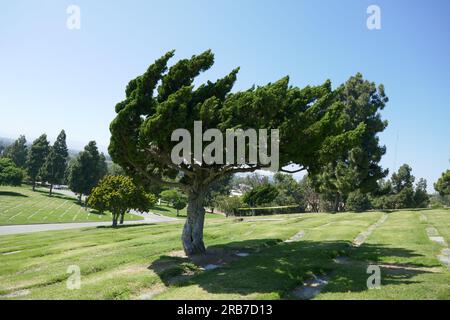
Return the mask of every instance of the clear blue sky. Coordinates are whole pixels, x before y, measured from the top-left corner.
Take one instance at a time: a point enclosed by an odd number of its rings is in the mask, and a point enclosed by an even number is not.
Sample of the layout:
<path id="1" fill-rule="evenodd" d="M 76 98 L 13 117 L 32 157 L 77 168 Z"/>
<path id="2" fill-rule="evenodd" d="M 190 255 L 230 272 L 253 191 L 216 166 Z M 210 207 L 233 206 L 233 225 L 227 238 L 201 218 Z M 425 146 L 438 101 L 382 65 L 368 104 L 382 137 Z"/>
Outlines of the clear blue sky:
<path id="1" fill-rule="evenodd" d="M 449 166 L 450 150 L 450 1 L 362 0 L 283 1 L 255 0 L 149 1 L 123 0 L 21 1 L 1 2 L 0 10 L 0 136 L 16 137 L 23 132 L 30 141 L 45 131 L 53 140 L 62 128 L 66 130 L 71 147 L 80 148 L 90 140 L 96 140 L 105 151 L 109 140 L 109 123 L 114 118 L 114 105 L 123 98 L 125 86 L 130 79 L 142 73 L 150 63 L 170 49 L 176 49 L 176 58 L 183 58 L 210 48 L 216 55 L 216 65 L 200 78 L 214 80 L 239 65 L 241 69 L 235 90 L 245 89 L 254 84 L 264 84 L 289 74 L 293 85 L 319 84 L 330 78 L 336 87 L 357 72 L 362 72 L 367 79 L 384 84 L 390 101 L 382 115 L 391 123 L 380 139 L 389 149 L 382 163 L 391 170 L 406 162 L 412 165 L 414 176 L 427 178 L 430 186 Z M 371 3 L 381 7 L 382 30 L 369 31 L 366 26 L 366 9 Z M 67 8 L 71 3 L 81 7 L 81 30 L 66 29 Z"/>

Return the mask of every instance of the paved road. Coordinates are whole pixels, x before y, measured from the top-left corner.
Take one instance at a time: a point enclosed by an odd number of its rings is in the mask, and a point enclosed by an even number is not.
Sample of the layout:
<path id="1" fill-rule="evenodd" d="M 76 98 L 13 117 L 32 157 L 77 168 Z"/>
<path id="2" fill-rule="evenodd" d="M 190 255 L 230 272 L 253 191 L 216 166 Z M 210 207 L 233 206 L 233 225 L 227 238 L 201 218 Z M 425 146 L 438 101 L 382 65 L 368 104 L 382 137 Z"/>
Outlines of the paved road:
<path id="1" fill-rule="evenodd" d="M 66 223 L 44 224 L 19 225 L 5 226 L 0 226 L 0 235 L 6 235 L 39 232 L 44 231 L 61 230 L 82 228 L 104 226 L 110 226 L 112 222 L 85 222 L 83 223 Z M 133 213 L 142 216 L 143 220 L 131 221 L 125 221 L 124 225 L 143 224 L 163 223 L 168 222 L 175 221 L 178 219 L 158 215 L 149 213 L 141 214 Z"/>

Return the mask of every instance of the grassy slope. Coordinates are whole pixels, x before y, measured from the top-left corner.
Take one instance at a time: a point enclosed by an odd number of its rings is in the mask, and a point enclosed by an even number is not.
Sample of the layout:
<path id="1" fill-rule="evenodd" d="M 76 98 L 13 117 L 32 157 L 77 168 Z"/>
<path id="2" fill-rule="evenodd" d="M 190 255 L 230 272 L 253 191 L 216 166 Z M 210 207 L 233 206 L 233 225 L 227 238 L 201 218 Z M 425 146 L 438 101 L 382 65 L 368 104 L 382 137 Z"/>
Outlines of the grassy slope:
<path id="1" fill-rule="evenodd" d="M 0 225 L 26 224 L 45 223 L 78 222 L 87 222 L 110 221 L 111 217 L 109 213 L 101 214 L 94 210 L 86 210 L 77 203 L 76 199 L 62 194 L 55 193 L 52 197 L 48 196 L 48 191 L 45 189 L 39 189 L 34 193 L 29 186 L 17 187 L 10 187 L 0 186 Z M 127 215 L 125 220 L 141 220 L 142 218 L 132 215 Z"/>
<path id="2" fill-rule="evenodd" d="M 426 234 L 427 223 L 420 220 L 421 213 L 416 211 L 412 212 L 394 212 L 390 214 L 386 222 L 377 229 L 373 233 L 360 248 L 352 250 L 350 257 L 352 263 L 338 268 L 330 283 L 319 297 L 323 299 L 345 299 L 350 297 L 354 299 L 450 299 L 450 273 L 437 261 L 436 256 L 441 250 L 440 246 L 430 241 Z M 368 276 L 366 272 L 368 264 L 381 265 L 381 289 L 367 290 L 366 281 Z M 432 211 L 426 211 L 428 216 L 440 215 L 440 212 Z M 399 269 L 391 266 L 404 267 Z M 447 222 L 449 217 L 447 211 Z M 346 293 L 350 290 L 351 294 Z"/>
<path id="3" fill-rule="evenodd" d="M 168 256 L 169 252 L 181 250 L 180 236 L 182 221 L 161 225 L 135 226 L 116 229 L 102 228 L 62 231 L 0 237 L 0 295 L 28 289 L 31 293 L 21 298 L 92 299 L 120 299 L 137 298 L 141 294 L 156 294 L 155 299 L 213 299 L 222 298 L 241 299 L 252 298 L 263 299 L 292 298 L 290 292 L 305 280 L 311 278 L 311 273 L 330 275 L 330 283 L 317 298 L 329 299 L 400 298 L 408 299 L 425 298 L 449 298 L 450 274 L 435 258 L 440 248 L 428 240 L 425 233 L 426 224 L 419 219 L 420 212 L 399 212 L 390 214 L 388 220 L 370 236 L 367 243 L 358 248 L 352 248 L 349 244 L 352 239 L 381 217 L 383 213 L 369 213 L 363 214 L 347 213 L 335 215 L 317 214 L 282 216 L 280 221 L 268 221 L 263 218 L 248 218 L 243 223 L 230 219 L 209 219 L 205 231 L 205 241 L 211 248 L 243 251 L 251 253 L 249 257 L 240 258 L 218 269 L 201 272 L 198 267 L 183 258 Z M 377 262 L 404 264 L 433 269 L 433 272 L 407 272 L 390 275 L 382 270 L 382 290 L 370 290 L 366 289 L 366 265 L 373 261 Z M 68 265 L 79 265 L 82 273 L 82 286 L 80 290 L 66 290 L 67 269 Z M 306 231 L 302 241 L 291 243 L 281 243 L 301 230 Z M 343 266 L 332 261 L 337 256 L 349 256 L 351 264 Z M 449 221 L 438 211 L 427 211 L 426 215 L 432 220 L 435 215 Z M 16 251 L 20 252 L 4 255 Z"/>

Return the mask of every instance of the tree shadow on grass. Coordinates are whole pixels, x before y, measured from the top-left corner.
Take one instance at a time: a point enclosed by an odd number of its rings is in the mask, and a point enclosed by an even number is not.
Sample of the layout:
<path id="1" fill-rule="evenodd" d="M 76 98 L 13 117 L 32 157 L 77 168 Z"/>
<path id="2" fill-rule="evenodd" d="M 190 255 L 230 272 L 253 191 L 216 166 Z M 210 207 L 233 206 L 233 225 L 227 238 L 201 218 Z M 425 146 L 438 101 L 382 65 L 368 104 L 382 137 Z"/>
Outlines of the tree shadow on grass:
<path id="1" fill-rule="evenodd" d="M 115 227 L 112 227 L 112 225 L 100 226 L 97 227 L 97 229 L 125 229 L 139 227 L 148 226 L 152 226 L 157 224 L 155 223 L 134 223 L 136 224 L 131 224 L 119 225 Z"/>
<path id="2" fill-rule="evenodd" d="M 0 191 L 0 196 L 6 196 L 21 197 L 25 197 L 27 198 L 30 197 L 21 193 L 8 191 Z"/>
<path id="3" fill-rule="evenodd" d="M 33 191 L 41 194 L 49 198 L 56 198 L 64 200 L 73 201 L 78 203 L 78 200 L 75 198 L 61 193 L 55 192 L 54 191 L 50 197 L 49 192 L 49 191 L 35 189 L 37 190 Z"/>
<path id="4" fill-rule="evenodd" d="M 209 293 L 216 294 L 238 294 L 244 296 L 252 294 L 265 294 L 286 299 L 295 298 L 292 292 L 306 281 L 311 279 L 315 276 L 325 276 L 330 280 L 322 292 L 360 292 L 368 290 L 367 285 L 367 267 L 371 264 L 380 264 L 382 272 L 382 285 L 403 285 L 417 282 L 413 278 L 420 274 L 433 272 L 429 265 L 415 264 L 389 266 L 380 262 L 384 259 L 392 260 L 396 257 L 411 258 L 422 256 L 413 251 L 406 249 L 367 244 L 358 248 L 358 260 L 352 261 L 351 255 L 346 264 L 335 258 L 350 256 L 353 248 L 348 241 L 304 241 L 285 243 L 278 239 L 267 240 L 252 240 L 213 246 L 208 248 L 209 255 L 201 257 L 185 257 L 181 254 L 162 256 L 151 264 L 148 268 L 156 272 L 166 286 L 175 285 L 179 287 L 197 285 Z M 220 266 L 216 269 L 203 271 L 204 267 L 212 264 Z M 245 257 L 239 257 L 237 253 L 250 253 Z"/>

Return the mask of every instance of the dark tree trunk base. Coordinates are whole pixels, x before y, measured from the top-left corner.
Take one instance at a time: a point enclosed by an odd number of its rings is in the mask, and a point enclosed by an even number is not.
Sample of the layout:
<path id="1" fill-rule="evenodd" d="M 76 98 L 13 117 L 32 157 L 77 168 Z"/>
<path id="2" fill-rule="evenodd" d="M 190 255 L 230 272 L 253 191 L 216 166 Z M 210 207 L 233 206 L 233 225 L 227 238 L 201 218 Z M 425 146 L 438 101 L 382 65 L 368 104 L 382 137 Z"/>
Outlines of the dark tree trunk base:
<path id="1" fill-rule="evenodd" d="M 203 206 L 204 194 L 202 193 L 198 193 L 189 195 L 189 201 L 187 211 L 187 218 L 183 229 L 182 238 L 183 247 L 186 254 L 189 256 L 201 254 L 206 254 L 206 249 L 203 240 L 203 230 L 204 224 L 205 210 Z"/>

